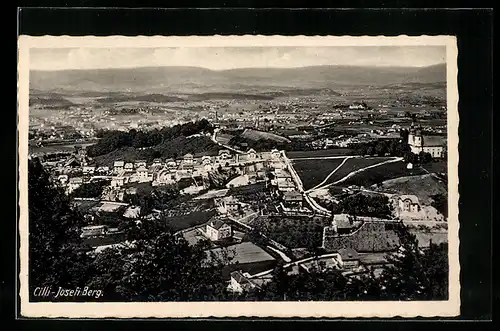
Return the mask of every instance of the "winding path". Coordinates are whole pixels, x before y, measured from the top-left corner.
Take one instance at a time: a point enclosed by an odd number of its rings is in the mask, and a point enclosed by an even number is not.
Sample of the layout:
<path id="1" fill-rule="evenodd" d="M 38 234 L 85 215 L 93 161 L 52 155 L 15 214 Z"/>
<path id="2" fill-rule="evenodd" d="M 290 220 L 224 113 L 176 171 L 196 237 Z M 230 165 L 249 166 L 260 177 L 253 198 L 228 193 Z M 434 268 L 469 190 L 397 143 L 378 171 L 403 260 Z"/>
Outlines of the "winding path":
<path id="1" fill-rule="evenodd" d="M 304 198 L 314 211 L 327 216 L 331 216 L 333 214 L 329 210 L 323 207 L 316 202 L 309 194 L 315 191 L 324 189 L 342 182 L 348 179 L 353 176 L 358 174 L 366 170 L 386 164 L 391 163 L 402 161 L 404 159 L 401 157 L 394 157 L 388 160 L 384 161 L 359 169 L 352 171 L 342 178 L 332 183 L 324 184 L 346 163 L 348 159 L 354 158 L 359 156 L 326 157 L 312 158 L 306 158 L 309 159 L 316 159 L 339 158 L 345 158 L 340 165 L 335 168 L 321 183 L 317 185 L 313 188 L 308 190 L 304 190 L 302 181 L 294 168 L 292 163 L 288 157 L 283 152 L 283 158 L 300 192 L 303 194 Z"/>
<path id="2" fill-rule="evenodd" d="M 349 156 L 350 157 L 345 157 L 345 159 L 328 175 L 326 177 L 322 182 L 311 189 L 307 190 L 306 193 L 313 191 L 318 188 L 325 184 L 335 172 L 339 169 L 346 163 L 348 159 L 353 158 Z"/>

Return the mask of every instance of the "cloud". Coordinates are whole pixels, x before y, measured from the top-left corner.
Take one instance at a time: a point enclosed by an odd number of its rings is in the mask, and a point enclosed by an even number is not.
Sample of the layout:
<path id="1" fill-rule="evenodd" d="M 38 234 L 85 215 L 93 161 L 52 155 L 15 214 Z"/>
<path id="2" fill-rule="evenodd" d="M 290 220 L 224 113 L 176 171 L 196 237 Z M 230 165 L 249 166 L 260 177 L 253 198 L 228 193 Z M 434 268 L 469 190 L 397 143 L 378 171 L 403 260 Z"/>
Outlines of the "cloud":
<path id="1" fill-rule="evenodd" d="M 374 47 L 368 47 L 210 47 L 196 48 L 192 47 L 178 48 L 84 48 L 58 49 L 32 49 L 30 55 L 30 68 L 36 70 L 88 69 L 99 68 L 120 68 L 162 66 L 194 66 L 217 70 L 248 67 L 298 67 L 318 65 L 349 65 L 372 66 L 426 66 L 445 62 L 445 47 L 431 46 L 393 46 Z"/>

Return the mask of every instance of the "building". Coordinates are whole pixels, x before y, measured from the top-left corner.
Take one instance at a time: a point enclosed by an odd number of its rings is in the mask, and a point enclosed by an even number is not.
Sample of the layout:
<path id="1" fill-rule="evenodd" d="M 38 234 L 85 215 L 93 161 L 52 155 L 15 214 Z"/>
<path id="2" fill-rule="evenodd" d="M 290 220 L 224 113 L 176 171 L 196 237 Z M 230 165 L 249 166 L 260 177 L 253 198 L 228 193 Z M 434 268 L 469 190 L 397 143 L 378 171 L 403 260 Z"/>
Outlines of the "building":
<path id="1" fill-rule="evenodd" d="M 208 238 L 213 241 L 216 241 L 232 237 L 232 229 L 231 225 L 227 223 L 220 219 L 219 219 L 212 221 L 208 224 L 207 224 L 205 233 L 207 237 Z"/>
<path id="2" fill-rule="evenodd" d="M 113 177 L 111 181 L 111 187 L 120 187 L 124 185 L 125 183 L 125 177 L 123 176 L 115 176 L 117 177 Z"/>
<path id="3" fill-rule="evenodd" d="M 76 158 L 72 156 L 64 163 L 64 167 L 67 168 L 76 168 L 81 166 L 81 162 L 79 162 Z"/>
<path id="4" fill-rule="evenodd" d="M 152 166 L 161 166 L 162 164 L 162 163 L 161 159 L 157 158 L 153 160 Z"/>
<path id="5" fill-rule="evenodd" d="M 68 192 L 70 193 L 72 192 L 83 184 L 83 179 L 80 177 L 74 177 L 69 179 L 68 188 Z"/>
<path id="6" fill-rule="evenodd" d="M 82 238 L 85 237 L 99 236 L 107 234 L 108 228 L 106 225 L 94 225 L 92 226 L 86 226 L 81 228 L 81 235 L 80 235 Z"/>
<path id="7" fill-rule="evenodd" d="M 129 172 L 132 171 L 133 171 L 134 167 L 133 163 L 126 163 L 124 166 L 124 170 Z"/>
<path id="8" fill-rule="evenodd" d="M 192 164 L 194 162 L 194 158 L 193 154 L 188 153 L 186 154 L 185 154 L 183 158 L 183 162 L 186 164 Z"/>
<path id="9" fill-rule="evenodd" d="M 170 184 L 175 183 L 176 179 L 176 174 L 175 170 L 164 169 L 160 171 L 156 174 L 156 175 L 153 182 L 153 185 L 157 185 Z"/>
<path id="10" fill-rule="evenodd" d="M 332 220 L 331 227 L 330 225 L 330 230 L 338 234 L 346 234 L 357 228 L 360 221 L 356 222 L 354 216 L 348 215 L 350 214 L 334 214 Z"/>
<path id="11" fill-rule="evenodd" d="M 101 166 L 96 169 L 96 171 L 97 173 L 102 175 L 104 174 L 108 174 L 110 170 L 111 169 L 107 166 Z"/>
<path id="12" fill-rule="evenodd" d="M 167 159 L 165 164 L 168 169 L 176 169 L 177 167 L 177 162 L 176 164 L 175 160 L 171 159 Z"/>
<path id="13" fill-rule="evenodd" d="M 69 177 L 68 175 L 59 175 L 58 178 L 58 182 L 59 180 L 60 184 L 64 185 L 68 183 Z"/>
<path id="14" fill-rule="evenodd" d="M 212 161 L 210 156 L 202 156 L 201 161 L 203 165 L 207 165 L 211 164 Z"/>
<path id="15" fill-rule="evenodd" d="M 230 283 L 228 287 L 228 290 L 235 293 L 242 293 L 256 288 L 257 286 L 240 271 L 233 271 L 230 275 Z"/>
<path id="16" fill-rule="evenodd" d="M 134 166 L 136 169 L 142 167 L 146 167 L 147 165 L 146 161 L 144 160 L 137 160 L 134 162 Z"/>
<path id="17" fill-rule="evenodd" d="M 218 199 L 217 203 L 223 210 L 225 212 L 230 214 L 239 212 L 241 209 L 241 204 L 238 200 L 231 196 L 229 196 L 219 199 Z"/>
<path id="18" fill-rule="evenodd" d="M 411 129 L 408 138 L 408 144 L 412 153 L 417 154 L 423 152 L 428 153 L 434 158 L 442 158 L 446 155 L 444 155 L 445 138 L 441 136 L 437 136 L 423 135 L 421 129 Z"/>
<path id="19" fill-rule="evenodd" d="M 96 167 L 94 166 L 84 166 L 82 169 L 83 174 L 94 174 L 95 170 L 96 170 Z"/>
<path id="20" fill-rule="evenodd" d="M 275 158 L 280 158 L 281 154 L 279 150 L 275 149 L 272 149 L 271 152 L 271 157 L 277 159 Z"/>
<path id="21" fill-rule="evenodd" d="M 344 269 L 350 269 L 357 268 L 360 264 L 360 260 L 359 255 L 357 251 L 351 248 L 343 248 L 338 250 L 338 252 L 340 256 L 340 266 Z"/>
<path id="22" fill-rule="evenodd" d="M 221 150 L 219 150 L 218 155 L 219 160 L 227 160 L 231 158 L 231 154 L 229 150 L 225 149 Z"/>
<path id="23" fill-rule="evenodd" d="M 257 158 L 257 154 L 255 150 L 252 148 L 250 148 L 247 152 L 247 153 L 249 160 L 255 160 Z"/>
<path id="24" fill-rule="evenodd" d="M 125 162 L 123 161 L 115 161 L 113 167 L 113 171 L 116 173 L 118 173 L 124 170 L 124 168 Z"/>
<path id="25" fill-rule="evenodd" d="M 292 179 L 288 178 L 278 178 L 275 180 L 278 192 L 284 192 L 291 191 L 295 191 L 296 189 L 295 185 Z"/>
<path id="26" fill-rule="evenodd" d="M 400 195 L 398 199 L 398 206 L 401 211 L 404 212 L 418 213 L 421 209 L 418 198 L 414 195 Z"/>
<path id="27" fill-rule="evenodd" d="M 283 203 L 285 207 L 292 208 L 302 208 L 303 204 L 303 197 L 301 193 L 297 191 L 287 191 L 283 193 Z"/>
<path id="28" fill-rule="evenodd" d="M 147 168 L 143 166 L 136 169 L 136 174 L 139 182 L 147 182 L 152 180 L 151 176 L 149 176 L 149 172 Z"/>

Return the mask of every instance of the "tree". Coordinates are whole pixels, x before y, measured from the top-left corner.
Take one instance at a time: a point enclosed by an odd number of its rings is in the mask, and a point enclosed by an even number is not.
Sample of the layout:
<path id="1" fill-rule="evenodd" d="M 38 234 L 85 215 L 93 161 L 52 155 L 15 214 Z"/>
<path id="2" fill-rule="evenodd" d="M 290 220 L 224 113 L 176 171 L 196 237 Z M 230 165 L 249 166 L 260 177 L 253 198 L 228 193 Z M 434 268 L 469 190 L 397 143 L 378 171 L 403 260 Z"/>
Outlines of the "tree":
<path id="1" fill-rule="evenodd" d="M 431 196 L 432 200 L 431 205 L 439 211 L 446 219 L 448 216 L 448 198 L 447 194 L 437 194 Z"/>
<path id="2" fill-rule="evenodd" d="M 377 156 L 382 156 L 386 153 L 387 149 L 387 147 L 385 141 L 381 140 L 379 140 L 375 146 L 375 154 L 379 155 Z"/>
<path id="3" fill-rule="evenodd" d="M 102 180 L 98 181 L 94 181 L 89 183 L 85 183 L 80 186 L 74 190 L 71 194 L 72 197 L 87 198 L 100 198 L 103 192 L 105 187 L 110 184 L 110 180 Z"/>
<path id="4" fill-rule="evenodd" d="M 430 153 L 421 151 L 419 154 L 419 159 L 422 164 L 424 164 L 428 163 L 432 161 L 432 157 Z"/>
<path id="5" fill-rule="evenodd" d="M 388 255 L 388 261 L 390 265 L 385 267 L 381 277 L 382 293 L 385 298 L 392 300 L 443 300 L 448 298 L 448 244 L 435 245 L 431 243 L 429 250 L 424 250 L 420 247 L 415 235 L 411 234 L 405 226 L 402 226 L 397 229 L 401 245 L 399 252 L 395 254 Z"/>
<path id="6" fill-rule="evenodd" d="M 30 294 L 37 287 L 56 284 L 62 287 L 70 287 L 83 286 L 85 279 L 85 269 L 88 259 L 84 251 L 80 249 L 79 234 L 79 228 L 83 223 L 83 217 L 71 209 L 69 199 L 60 188 L 53 184 L 48 173 L 44 170 L 42 165 L 38 159 L 28 161 L 29 237 L 29 280 Z"/>
<path id="7" fill-rule="evenodd" d="M 390 204 L 387 196 L 379 194 L 373 195 L 359 194 L 356 194 L 345 197 L 340 203 L 342 212 L 345 213 L 356 216 L 365 216 L 372 217 L 387 218 L 391 217 L 392 212 L 392 208 Z"/>

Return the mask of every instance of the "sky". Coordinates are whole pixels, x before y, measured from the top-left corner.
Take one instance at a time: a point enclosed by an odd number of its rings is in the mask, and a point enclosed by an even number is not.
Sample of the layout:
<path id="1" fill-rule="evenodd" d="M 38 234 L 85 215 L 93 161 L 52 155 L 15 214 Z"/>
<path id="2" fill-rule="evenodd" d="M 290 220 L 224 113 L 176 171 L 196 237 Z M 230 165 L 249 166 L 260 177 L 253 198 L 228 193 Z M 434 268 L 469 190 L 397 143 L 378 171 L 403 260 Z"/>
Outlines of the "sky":
<path id="1" fill-rule="evenodd" d="M 423 67 L 437 64 L 445 63 L 446 51 L 445 46 L 356 46 L 333 46 L 329 47 L 197 47 L 175 48 L 55 48 L 51 49 L 35 48 L 30 50 L 30 70 L 49 70 L 124 68 L 167 66 L 193 66 L 216 70 L 257 67 L 262 68 L 288 68 L 321 65 L 387 66 L 408 67 Z"/>

